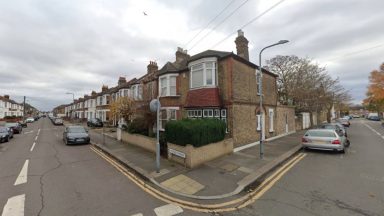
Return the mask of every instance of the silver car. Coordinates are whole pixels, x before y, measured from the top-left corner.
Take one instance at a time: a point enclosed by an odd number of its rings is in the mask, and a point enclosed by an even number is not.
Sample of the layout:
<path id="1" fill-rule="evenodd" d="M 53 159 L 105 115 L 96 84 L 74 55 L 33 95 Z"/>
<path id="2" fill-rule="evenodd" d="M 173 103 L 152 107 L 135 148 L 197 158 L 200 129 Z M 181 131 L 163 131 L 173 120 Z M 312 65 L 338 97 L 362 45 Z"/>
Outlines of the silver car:
<path id="1" fill-rule="evenodd" d="M 317 149 L 330 150 L 339 151 L 343 153 L 345 152 L 345 149 L 347 145 L 347 140 L 342 131 L 339 131 L 331 129 L 311 129 L 306 132 L 302 138 L 302 145 L 304 149 L 306 148 Z"/>

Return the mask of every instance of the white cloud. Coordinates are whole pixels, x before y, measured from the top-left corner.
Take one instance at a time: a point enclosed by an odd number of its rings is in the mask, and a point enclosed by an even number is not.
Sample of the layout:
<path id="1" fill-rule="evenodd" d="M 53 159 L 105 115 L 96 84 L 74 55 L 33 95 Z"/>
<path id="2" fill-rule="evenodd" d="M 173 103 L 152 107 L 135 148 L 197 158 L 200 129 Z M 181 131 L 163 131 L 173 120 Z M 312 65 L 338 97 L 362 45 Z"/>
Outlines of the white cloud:
<path id="1" fill-rule="evenodd" d="M 101 1 L 86 0 L 82 1 L 13 0 L 0 2 L 0 94 L 10 94 L 17 99 L 26 94 L 39 108 L 46 110 L 62 103 L 68 103 L 70 98 L 65 92 L 75 92 L 77 97 L 88 93 L 92 90 L 100 90 L 102 83 L 111 86 L 115 85 L 119 76 L 124 76 L 128 78 L 139 77 L 146 72 L 146 66 L 150 60 L 156 60 L 160 67 L 167 61 L 173 61 L 177 45 L 190 50 L 195 42 L 201 40 L 189 53 L 194 54 L 207 49 L 213 49 L 236 52 L 234 42 L 236 34 L 228 36 L 256 16 L 278 2 L 280 0 L 250 0 L 217 28 L 215 26 L 245 1 L 236 1 L 212 24 L 198 37 L 185 48 L 185 44 L 228 4 L 232 0 L 189 1 L 167 0 L 162 1 L 156 0 L 130 1 L 121 0 Z M 256 62 L 260 48 L 282 39 L 289 39 L 290 43 L 266 51 L 263 55 L 264 60 L 277 55 L 297 55 L 301 57 L 307 56 L 326 66 L 330 74 L 335 77 L 340 77 L 341 82 L 352 94 L 356 101 L 361 101 L 364 96 L 370 70 L 377 69 L 383 61 L 382 57 L 383 47 L 352 54 L 351 53 L 383 43 L 381 26 L 384 21 L 382 10 L 384 2 L 380 0 L 363 1 L 355 0 L 316 0 L 312 1 L 296 0 L 286 0 L 267 14 L 243 29 L 249 41 L 251 61 Z M 229 37 L 217 46 L 212 46 L 227 37 Z"/>

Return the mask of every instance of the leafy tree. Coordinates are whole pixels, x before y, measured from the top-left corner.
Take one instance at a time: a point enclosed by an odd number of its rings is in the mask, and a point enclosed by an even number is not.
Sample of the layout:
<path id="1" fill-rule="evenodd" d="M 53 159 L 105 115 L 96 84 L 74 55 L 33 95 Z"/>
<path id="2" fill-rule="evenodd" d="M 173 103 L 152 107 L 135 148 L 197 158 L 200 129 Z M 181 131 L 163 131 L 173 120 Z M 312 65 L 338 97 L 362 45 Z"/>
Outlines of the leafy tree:
<path id="1" fill-rule="evenodd" d="M 378 112 L 379 113 L 383 112 L 384 106 L 384 63 L 382 63 L 379 69 L 380 70 L 374 70 L 370 73 L 368 91 L 367 89 L 366 97 L 363 102 L 364 106 L 369 110 Z"/>
<path id="2" fill-rule="evenodd" d="M 115 117 L 118 119 L 123 118 L 125 122 L 130 122 L 135 111 L 134 102 L 131 98 L 127 97 L 120 97 L 114 101 L 109 105 L 110 111 L 113 117 Z"/>

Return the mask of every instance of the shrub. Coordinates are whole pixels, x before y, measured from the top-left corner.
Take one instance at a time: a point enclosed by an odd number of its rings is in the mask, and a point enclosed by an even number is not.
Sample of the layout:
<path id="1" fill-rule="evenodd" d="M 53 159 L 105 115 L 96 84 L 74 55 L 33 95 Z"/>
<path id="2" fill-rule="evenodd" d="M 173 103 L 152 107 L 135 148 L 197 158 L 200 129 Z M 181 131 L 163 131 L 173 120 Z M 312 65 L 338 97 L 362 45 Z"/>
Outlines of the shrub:
<path id="1" fill-rule="evenodd" d="M 145 119 L 141 117 L 137 117 L 139 118 L 135 118 L 130 124 L 129 122 L 128 128 L 128 132 L 130 133 L 134 133 L 141 134 L 147 136 L 148 136 L 148 131 L 147 124 Z"/>
<path id="2" fill-rule="evenodd" d="M 223 140 L 225 136 L 226 130 L 226 125 L 223 121 L 216 119 L 185 119 L 177 121 L 171 121 L 166 124 L 165 129 L 165 134 L 166 140 L 172 143 L 184 146 L 187 144 L 191 144 L 196 147 L 199 147 L 211 143 L 217 142 Z"/>

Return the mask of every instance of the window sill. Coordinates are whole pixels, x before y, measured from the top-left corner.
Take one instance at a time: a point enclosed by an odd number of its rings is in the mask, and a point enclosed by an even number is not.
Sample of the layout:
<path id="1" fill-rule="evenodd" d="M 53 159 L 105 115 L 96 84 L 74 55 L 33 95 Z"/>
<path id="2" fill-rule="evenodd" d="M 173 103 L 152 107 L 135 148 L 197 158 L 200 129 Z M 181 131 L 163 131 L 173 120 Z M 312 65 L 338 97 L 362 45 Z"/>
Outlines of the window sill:
<path id="1" fill-rule="evenodd" d="M 203 89 L 208 88 L 218 88 L 218 86 L 216 85 L 211 85 L 207 86 L 193 87 L 194 88 L 190 87 L 189 90 Z"/>
<path id="2" fill-rule="evenodd" d="M 181 97 L 181 95 L 172 95 L 168 96 L 160 96 L 160 98 L 174 98 Z"/>

